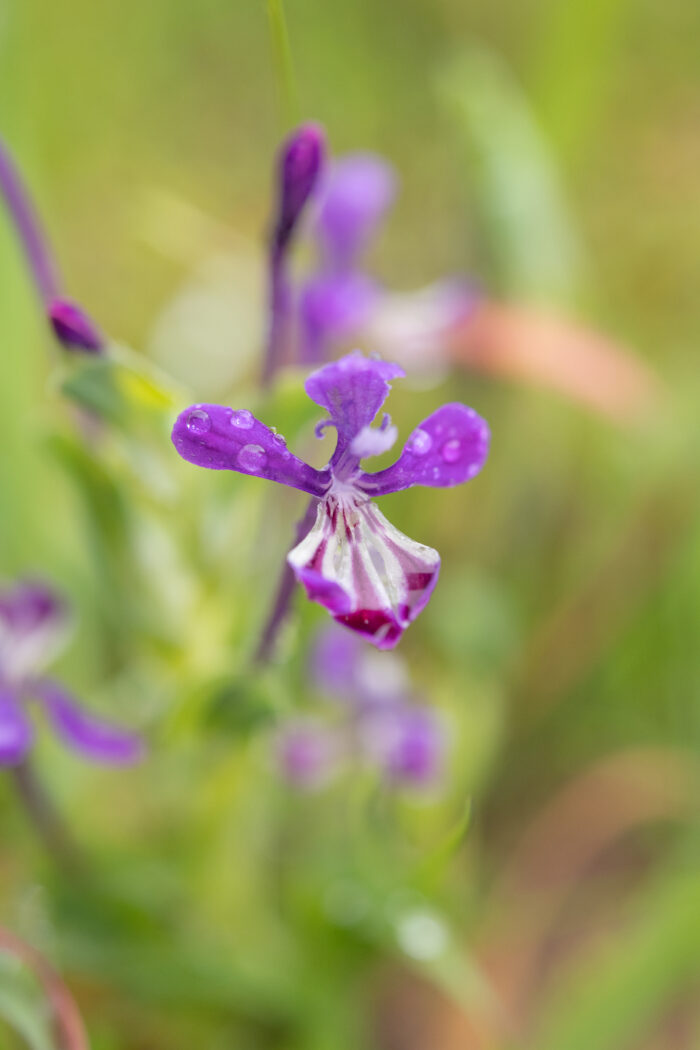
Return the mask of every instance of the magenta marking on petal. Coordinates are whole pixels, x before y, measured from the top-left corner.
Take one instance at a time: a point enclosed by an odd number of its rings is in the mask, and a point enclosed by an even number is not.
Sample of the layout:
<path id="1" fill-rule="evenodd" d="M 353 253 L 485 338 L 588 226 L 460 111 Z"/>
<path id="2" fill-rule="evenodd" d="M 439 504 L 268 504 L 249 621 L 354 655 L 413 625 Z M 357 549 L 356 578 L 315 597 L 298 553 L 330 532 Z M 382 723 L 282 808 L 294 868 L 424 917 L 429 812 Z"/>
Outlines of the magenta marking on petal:
<path id="1" fill-rule="evenodd" d="M 318 496 L 324 495 L 330 484 L 330 471 L 318 471 L 290 453 L 282 437 L 259 421 L 247 410 L 233 411 L 227 407 L 209 404 L 196 404 L 180 414 L 173 429 L 172 440 L 181 457 L 195 465 L 215 470 L 228 469 L 278 482 Z"/>
<path id="2" fill-rule="evenodd" d="M 322 605 L 332 613 L 336 618 L 350 608 L 352 603 L 351 598 L 337 582 L 327 579 L 318 571 L 308 568 L 302 568 L 295 572 L 297 577 L 304 587 L 310 599 Z"/>
<path id="3" fill-rule="evenodd" d="M 420 424 L 410 437 L 398 461 L 392 466 L 375 474 L 364 474 L 358 484 L 364 492 L 374 495 L 381 495 L 420 484 L 436 487 L 448 487 L 468 481 L 479 473 L 488 455 L 490 435 L 488 425 L 473 409 L 459 403 L 451 403 L 443 406 Z"/>
<path id="4" fill-rule="evenodd" d="M 373 504 L 360 496 L 346 493 L 341 497 L 332 493 L 320 503 L 315 524 L 310 531 L 288 555 L 289 563 L 310 597 L 326 607 L 340 623 L 361 634 L 380 649 L 393 648 L 403 631 L 425 606 L 436 583 L 440 562 L 437 552 L 406 537 L 391 525 Z"/>

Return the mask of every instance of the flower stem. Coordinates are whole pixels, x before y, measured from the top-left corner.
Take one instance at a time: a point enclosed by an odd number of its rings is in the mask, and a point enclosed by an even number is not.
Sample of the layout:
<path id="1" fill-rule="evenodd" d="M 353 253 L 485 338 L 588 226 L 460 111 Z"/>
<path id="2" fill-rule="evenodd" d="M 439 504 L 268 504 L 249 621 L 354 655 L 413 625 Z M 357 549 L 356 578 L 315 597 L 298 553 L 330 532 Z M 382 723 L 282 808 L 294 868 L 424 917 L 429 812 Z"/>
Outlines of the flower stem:
<path id="1" fill-rule="evenodd" d="M 296 582 L 294 572 L 286 561 L 280 577 L 275 598 L 263 630 L 254 658 L 255 664 L 264 664 L 269 662 L 275 646 L 280 629 L 288 614 Z M 306 535 L 313 524 L 316 514 L 317 499 L 312 496 L 302 519 L 297 524 L 296 530 L 295 545 Z"/>
<path id="2" fill-rule="evenodd" d="M 27 965 L 35 974 L 46 996 L 46 1001 L 50 1009 L 57 1046 L 61 1050 L 88 1050 L 87 1035 L 75 1002 L 67 987 L 46 959 L 34 948 L 6 929 L 0 927 L 0 950 L 13 955 Z"/>
<path id="3" fill-rule="evenodd" d="M 273 55 L 276 71 L 280 96 L 284 108 L 286 121 L 291 125 L 299 121 L 300 109 L 299 99 L 284 8 L 283 0 L 268 0 L 267 5 Z"/>
<path id="4" fill-rule="evenodd" d="M 3 196 L 28 262 L 38 291 L 42 299 L 46 302 L 59 294 L 60 286 L 57 267 L 40 222 L 18 170 L 6 145 L 0 138 L 0 192 Z"/>
<path id="5" fill-rule="evenodd" d="M 71 836 L 29 762 L 25 761 L 11 769 L 17 793 L 39 837 L 43 842 L 49 853 L 63 869 L 74 874 L 83 867 L 82 858 Z"/>

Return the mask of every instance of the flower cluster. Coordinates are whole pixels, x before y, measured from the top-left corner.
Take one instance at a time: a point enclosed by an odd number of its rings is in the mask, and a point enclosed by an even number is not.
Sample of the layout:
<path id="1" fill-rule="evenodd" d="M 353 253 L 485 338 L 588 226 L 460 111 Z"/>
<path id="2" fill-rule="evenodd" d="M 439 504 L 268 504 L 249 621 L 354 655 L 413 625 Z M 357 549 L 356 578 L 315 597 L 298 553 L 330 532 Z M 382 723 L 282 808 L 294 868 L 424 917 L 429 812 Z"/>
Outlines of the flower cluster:
<path id="1" fill-rule="evenodd" d="M 324 137 L 317 125 L 303 125 L 284 144 L 279 157 L 278 214 L 270 244 L 271 322 L 268 355 L 269 375 L 287 358 L 318 364 L 331 358 L 336 349 L 365 332 L 374 346 L 412 365 L 425 355 L 437 353 L 446 334 L 471 314 L 479 297 L 471 283 L 454 278 L 415 292 L 390 293 L 365 271 L 364 257 L 395 197 L 397 182 L 395 171 L 381 156 L 367 152 L 349 154 L 327 164 Z M 305 208 L 311 211 L 310 232 L 317 258 L 314 268 L 295 287 L 288 273 L 288 250 Z"/>
<path id="2" fill-rule="evenodd" d="M 377 429 L 371 425 L 390 391 L 390 381 L 404 374 L 399 367 L 355 352 L 314 372 L 305 382 L 306 393 L 330 416 L 316 427 L 333 426 L 338 434 L 335 450 L 327 466 L 319 471 L 290 453 L 282 436 L 258 420 L 247 410 L 211 404 L 195 404 L 181 413 L 173 429 L 173 442 L 181 457 L 196 465 L 215 470 L 227 469 L 275 481 L 306 492 L 318 500 L 315 524 L 288 555 L 288 562 L 310 598 L 324 606 L 338 622 L 358 632 L 380 649 L 392 648 L 427 603 L 437 581 L 441 558 L 436 551 L 407 537 L 388 522 L 371 499 L 417 485 L 450 487 L 475 477 L 485 462 L 489 443 L 489 428 L 473 409 L 459 403 L 449 403 L 436 410 L 414 430 L 394 465 L 373 474 L 361 468 L 360 461 L 390 450 L 398 435 L 387 414 Z"/>
<path id="3" fill-rule="evenodd" d="M 65 644 L 69 623 L 68 611 L 63 601 L 47 586 L 34 582 L 25 582 L 0 591 L 0 765 L 16 765 L 24 759 L 32 745 L 34 734 L 27 707 L 33 700 L 40 705 L 50 726 L 62 742 L 88 759 L 109 764 L 126 764 L 138 760 L 143 752 L 142 742 L 137 736 L 102 720 L 85 711 L 78 701 L 59 683 L 43 674 L 44 668 Z"/>
<path id="4" fill-rule="evenodd" d="M 293 720 L 279 732 L 276 743 L 278 765 L 284 778 L 295 786 L 309 788 L 325 784 L 347 765 L 362 762 L 377 770 L 392 783 L 423 787 L 434 784 L 441 771 L 446 743 L 442 726 L 433 709 L 415 701 L 404 665 L 394 654 L 378 654 L 364 646 L 358 636 L 330 627 L 321 633 L 312 652 L 309 675 L 315 688 L 334 700 L 340 709 L 340 717 L 333 721 L 317 717 Z"/>

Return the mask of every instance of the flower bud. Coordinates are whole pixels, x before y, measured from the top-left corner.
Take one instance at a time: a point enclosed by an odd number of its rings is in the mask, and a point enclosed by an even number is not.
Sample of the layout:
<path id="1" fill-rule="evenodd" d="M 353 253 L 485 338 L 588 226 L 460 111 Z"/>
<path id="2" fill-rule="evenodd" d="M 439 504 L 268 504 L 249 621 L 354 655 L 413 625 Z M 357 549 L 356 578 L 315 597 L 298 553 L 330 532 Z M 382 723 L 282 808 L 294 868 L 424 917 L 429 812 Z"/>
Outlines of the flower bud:
<path id="1" fill-rule="evenodd" d="M 48 318 L 56 336 L 65 349 L 73 351 L 85 351 L 91 353 L 99 353 L 104 350 L 105 344 L 104 338 L 95 324 L 80 306 L 69 300 L 62 298 L 54 298 L 48 305 L 47 312 Z"/>
<path id="2" fill-rule="evenodd" d="M 293 233 L 303 209 L 317 184 L 324 163 L 325 147 L 325 136 L 322 128 L 315 124 L 305 124 L 298 128 L 284 143 L 280 152 L 278 164 L 278 189 L 279 211 L 273 238 L 274 247 L 280 251 L 286 247 Z"/>

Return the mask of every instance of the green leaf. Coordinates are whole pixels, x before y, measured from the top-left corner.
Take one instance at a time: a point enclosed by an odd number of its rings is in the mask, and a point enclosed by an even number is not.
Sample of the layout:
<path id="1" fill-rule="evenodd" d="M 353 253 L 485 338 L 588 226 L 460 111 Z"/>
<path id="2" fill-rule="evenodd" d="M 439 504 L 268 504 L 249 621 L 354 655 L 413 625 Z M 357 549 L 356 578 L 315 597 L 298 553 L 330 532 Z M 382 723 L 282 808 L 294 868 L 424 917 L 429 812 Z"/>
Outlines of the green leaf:
<path id="1" fill-rule="evenodd" d="M 442 98 L 452 116 L 461 144 L 466 178 L 471 188 L 492 285 L 502 294 L 571 301 L 581 275 L 581 253 L 554 156 L 534 116 L 529 100 L 506 66 L 487 49 L 469 49 L 450 65 L 439 81 Z"/>

